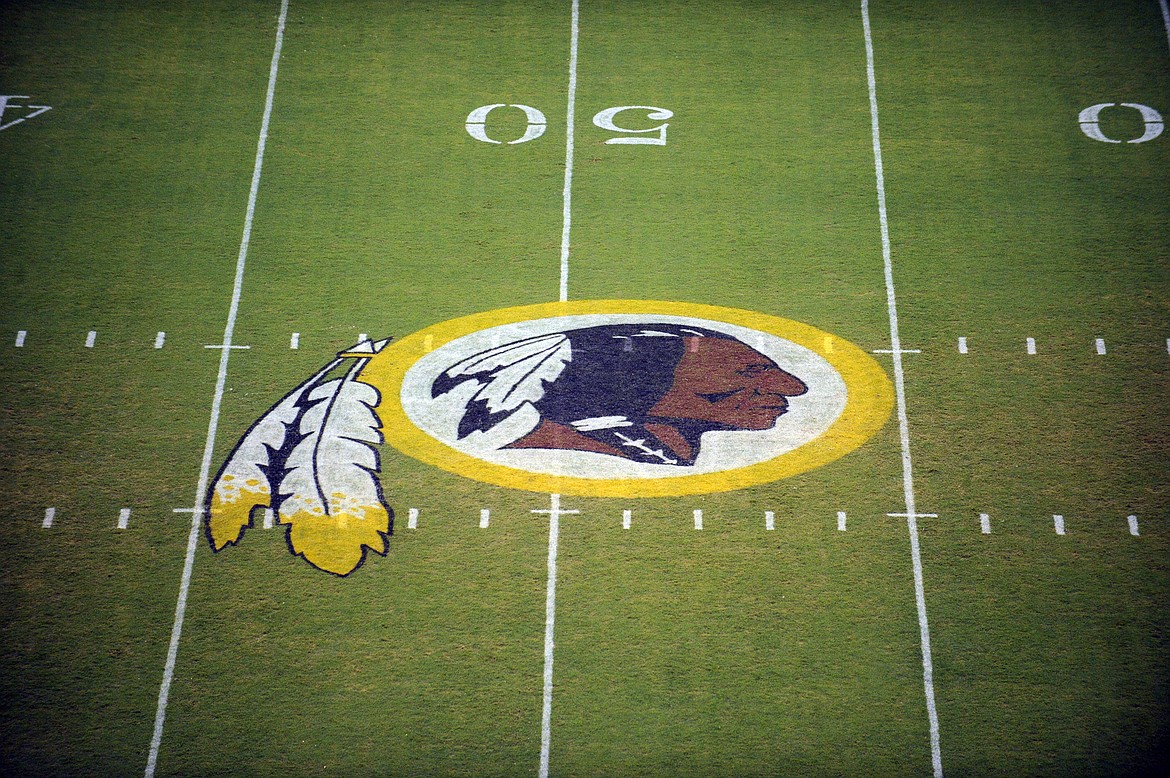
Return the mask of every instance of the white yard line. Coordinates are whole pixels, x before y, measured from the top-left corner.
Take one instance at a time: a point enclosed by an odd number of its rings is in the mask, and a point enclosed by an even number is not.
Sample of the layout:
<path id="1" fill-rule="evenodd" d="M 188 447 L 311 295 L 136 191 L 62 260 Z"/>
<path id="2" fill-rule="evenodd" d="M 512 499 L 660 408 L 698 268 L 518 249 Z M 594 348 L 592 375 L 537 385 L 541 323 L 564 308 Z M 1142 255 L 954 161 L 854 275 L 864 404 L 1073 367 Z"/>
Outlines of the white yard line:
<path id="1" fill-rule="evenodd" d="M 551 494 L 549 509 L 535 509 L 530 512 L 537 514 L 549 514 L 548 569 L 545 623 L 541 750 L 539 770 L 539 778 L 548 778 L 551 738 L 551 720 L 553 681 L 554 639 L 556 591 L 556 569 L 559 534 L 559 516 L 567 514 L 578 514 L 579 510 L 565 510 L 560 507 L 560 494 Z"/>
<path id="2" fill-rule="evenodd" d="M 560 261 L 560 282 L 559 299 L 562 303 L 568 300 L 568 283 L 571 223 L 571 200 L 574 142 L 575 94 L 576 89 L 579 19 L 579 0 L 573 0 L 572 5 L 568 95 L 567 104 L 566 156 L 563 193 L 563 222 Z"/>
<path id="3" fill-rule="evenodd" d="M 1168 6 L 1167 0 L 1160 0 L 1160 5 L 1167 36 L 1168 45 L 1170 45 L 1170 6 Z"/>
<path id="4" fill-rule="evenodd" d="M 547 778 L 549 773 L 553 672 L 556 587 L 556 567 L 559 536 L 559 511 L 555 510 L 558 496 L 554 495 L 553 510 L 550 510 L 547 566 L 548 570 L 546 593 L 546 603 L 544 647 L 544 660 L 542 712 L 541 749 L 539 768 L 539 778 Z"/>
<path id="5" fill-rule="evenodd" d="M 170 641 L 160 688 L 153 731 L 145 773 L 146 778 L 153 778 L 163 733 L 170 688 L 173 680 L 194 560 L 205 508 L 205 494 L 207 489 L 221 404 L 225 388 L 228 363 L 232 350 L 231 346 L 240 300 L 244 273 L 271 114 L 288 7 L 288 0 L 282 0 L 268 82 L 264 111 L 258 140 L 242 238 L 238 254 L 233 290 L 225 329 L 218 373 L 192 517 Z"/>
<path id="6" fill-rule="evenodd" d="M 880 228 L 889 320 L 902 458 L 904 500 L 910 541 L 915 595 L 920 633 L 925 698 L 928 715 L 933 773 L 938 778 L 943 774 L 941 756 L 939 726 L 934 693 L 933 670 L 917 525 L 917 515 L 914 490 L 901 349 L 892 266 L 881 149 L 873 49 L 868 4 L 868 0 L 860 0 L 867 59 L 867 74 Z"/>
<path id="7" fill-rule="evenodd" d="M 544 670 L 542 714 L 541 749 L 538 776 L 548 778 L 550 754 L 553 675 L 556 574 L 556 559 L 559 533 L 560 495 L 555 494 L 550 497 L 545 643 L 544 650 Z M 568 92 L 566 112 L 566 148 L 563 193 L 563 219 L 560 262 L 559 302 L 568 301 L 568 285 L 571 225 L 571 199 L 574 146 L 575 98 L 577 78 L 579 23 L 579 0 L 572 0 Z M 628 512 L 624 517 L 624 526 L 628 528 Z"/>

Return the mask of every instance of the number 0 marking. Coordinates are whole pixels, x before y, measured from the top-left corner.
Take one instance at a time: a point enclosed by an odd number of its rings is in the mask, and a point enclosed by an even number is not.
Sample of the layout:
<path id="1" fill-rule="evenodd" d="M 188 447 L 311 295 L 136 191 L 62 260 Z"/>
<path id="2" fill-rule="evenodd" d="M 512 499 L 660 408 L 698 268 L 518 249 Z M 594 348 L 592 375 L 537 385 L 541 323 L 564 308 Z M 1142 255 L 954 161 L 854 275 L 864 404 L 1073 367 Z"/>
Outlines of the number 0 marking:
<path id="1" fill-rule="evenodd" d="M 658 138 L 624 137 L 612 138 L 605 141 L 606 144 L 655 145 L 665 146 L 667 129 L 669 125 L 665 123 L 653 128 L 642 130 L 632 130 L 619 127 L 613 122 L 616 114 L 629 110 L 644 110 L 648 112 L 648 118 L 655 120 L 664 120 L 669 119 L 673 116 L 673 112 L 667 109 L 651 106 L 621 106 L 604 109 L 593 117 L 593 123 L 602 129 L 617 133 L 634 134 L 641 134 L 658 132 Z"/>
<path id="2" fill-rule="evenodd" d="M 528 122 L 524 135 L 514 141 L 508 141 L 509 145 L 524 143 L 540 137 L 545 132 L 547 124 L 545 115 L 539 110 L 531 106 L 516 104 L 491 104 L 477 108 L 470 112 L 466 120 L 466 131 L 475 139 L 487 143 L 500 144 L 504 142 L 490 138 L 486 132 L 486 124 L 488 116 L 495 108 L 508 107 L 518 108 L 524 111 Z"/>
<path id="3" fill-rule="evenodd" d="M 1100 112 L 1106 108 L 1113 107 L 1119 104 L 1113 103 L 1099 103 L 1091 106 L 1081 111 L 1078 118 L 1082 132 L 1091 139 L 1108 143 L 1122 143 L 1122 141 L 1110 138 L 1103 133 L 1098 124 Z M 1164 125 L 1163 118 L 1157 110 L 1145 105 L 1133 103 L 1121 103 L 1120 106 L 1135 109 L 1141 113 L 1144 123 L 1144 132 L 1142 136 L 1126 141 L 1133 144 L 1146 142 L 1154 139 L 1163 133 Z"/>

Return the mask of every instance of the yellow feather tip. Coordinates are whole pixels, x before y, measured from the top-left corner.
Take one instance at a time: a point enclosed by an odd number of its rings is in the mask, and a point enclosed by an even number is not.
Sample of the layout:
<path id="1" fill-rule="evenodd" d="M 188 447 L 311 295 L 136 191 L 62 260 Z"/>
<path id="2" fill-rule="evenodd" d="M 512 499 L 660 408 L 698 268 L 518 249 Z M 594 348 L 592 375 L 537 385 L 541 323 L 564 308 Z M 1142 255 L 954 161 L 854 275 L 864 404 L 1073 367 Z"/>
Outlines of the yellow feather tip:
<path id="1" fill-rule="evenodd" d="M 231 492 L 231 499 L 226 498 L 221 489 L 217 488 L 213 496 L 209 512 L 208 524 L 213 547 L 217 551 L 222 550 L 225 546 L 239 541 L 245 528 L 249 526 L 252 510 L 257 506 L 267 507 L 270 503 L 270 496 L 267 491 L 255 491 L 248 489 L 238 489 Z"/>
<path id="2" fill-rule="evenodd" d="M 383 533 L 389 533 L 389 514 L 381 505 L 355 507 L 325 515 L 302 510 L 288 516 L 281 516 L 281 522 L 291 525 L 289 538 L 293 551 L 320 569 L 342 576 L 349 574 L 362 563 L 364 546 L 380 554 L 386 554 L 387 544 Z"/>

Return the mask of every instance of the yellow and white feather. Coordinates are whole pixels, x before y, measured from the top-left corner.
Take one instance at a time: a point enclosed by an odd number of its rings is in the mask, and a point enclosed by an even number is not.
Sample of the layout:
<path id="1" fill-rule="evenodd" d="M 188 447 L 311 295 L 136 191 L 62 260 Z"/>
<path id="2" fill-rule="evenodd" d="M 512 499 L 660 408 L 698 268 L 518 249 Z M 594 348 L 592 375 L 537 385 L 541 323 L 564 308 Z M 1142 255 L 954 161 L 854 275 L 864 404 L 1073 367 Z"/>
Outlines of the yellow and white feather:
<path id="1" fill-rule="evenodd" d="M 297 423 L 298 440 L 284 462 L 285 472 L 277 491 L 279 522 L 290 525 L 288 540 L 293 551 L 320 569 L 340 575 L 349 574 L 363 562 L 367 548 L 383 555 L 387 549 L 386 537 L 392 530 L 392 514 L 383 498 L 377 474 L 379 467 L 377 446 L 383 442 L 376 407 L 380 398 L 376 388 L 357 379 L 368 359 L 358 359 L 343 377 L 316 384 L 299 402 L 305 408 Z"/>
<path id="2" fill-rule="evenodd" d="M 254 508 L 271 506 L 273 489 L 270 477 L 280 480 L 282 458 L 288 441 L 288 431 L 304 411 L 301 401 L 306 392 L 341 363 L 339 358 L 296 388 L 257 420 L 241 439 L 217 476 L 207 498 L 208 512 L 207 528 L 213 550 L 218 551 L 230 544 L 238 543 L 246 529 L 252 525 L 252 515 Z"/>

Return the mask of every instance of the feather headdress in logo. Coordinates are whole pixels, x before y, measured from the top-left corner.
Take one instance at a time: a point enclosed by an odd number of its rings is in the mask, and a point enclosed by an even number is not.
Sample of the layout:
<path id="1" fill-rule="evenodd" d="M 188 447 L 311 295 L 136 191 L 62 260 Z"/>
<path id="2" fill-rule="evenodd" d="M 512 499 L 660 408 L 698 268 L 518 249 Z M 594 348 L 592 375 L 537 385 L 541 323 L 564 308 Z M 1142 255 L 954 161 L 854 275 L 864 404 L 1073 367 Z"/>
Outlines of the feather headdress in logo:
<path id="1" fill-rule="evenodd" d="M 208 495 L 207 533 L 214 551 L 239 542 L 245 529 L 251 527 L 254 508 L 271 506 L 279 523 L 289 525 L 287 537 L 290 549 L 318 568 L 339 575 L 347 575 L 361 565 L 368 549 L 384 555 L 393 525 L 393 514 L 383 496 L 377 474 L 380 470 L 377 448 L 383 441 L 376 409 L 380 397 L 376 388 L 358 379 L 368 360 L 389 342 L 365 341 L 355 346 L 291 392 L 260 418 L 241 439 L 219 473 Z M 355 361 L 339 376 L 333 376 L 348 358 Z"/>
<path id="2" fill-rule="evenodd" d="M 436 397 L 473 381 L 475 390 L 459 423 L 458 436 L 463 438 L 475 431 L 486 431 L 525 406 L 539 401 L 545 395 L 545 384 L 556 380 L 572 359 L 572 348 L 568 337 L 563 332 L 533 337 L 491 348 L 468 357 L 442 373 L 433 383 L 431 396 Z"/>

